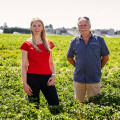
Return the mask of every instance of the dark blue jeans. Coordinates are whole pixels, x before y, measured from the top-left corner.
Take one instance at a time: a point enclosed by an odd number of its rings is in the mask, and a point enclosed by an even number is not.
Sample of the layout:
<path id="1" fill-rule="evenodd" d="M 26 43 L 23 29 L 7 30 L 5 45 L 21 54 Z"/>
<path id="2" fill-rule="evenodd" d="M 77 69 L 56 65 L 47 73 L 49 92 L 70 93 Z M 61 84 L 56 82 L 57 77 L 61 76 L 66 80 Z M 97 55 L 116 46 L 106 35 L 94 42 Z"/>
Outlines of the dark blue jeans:
<path id="1" fill-rule="evenodd" d="M 45 75 L 35 74 L 27 73 L 27 82 L 28 84 L 31 88 L 33 92 L 32 91 L 33 95 L 32 96 L 28 96 L 28 97 L 31 103 L 32 102 L 36 102 L 38 104 L 40 103 L 40 99 L 39 95 L 40 91 L 41 90 L 47 101 L 50 107 L 50 105 L 54 106 L 52 105 L 58 105 L 59 103 L 59 102 L 55 86 L 49 86 L 47 85 L 48 79 L 52 76 L 50 75 Z"/>

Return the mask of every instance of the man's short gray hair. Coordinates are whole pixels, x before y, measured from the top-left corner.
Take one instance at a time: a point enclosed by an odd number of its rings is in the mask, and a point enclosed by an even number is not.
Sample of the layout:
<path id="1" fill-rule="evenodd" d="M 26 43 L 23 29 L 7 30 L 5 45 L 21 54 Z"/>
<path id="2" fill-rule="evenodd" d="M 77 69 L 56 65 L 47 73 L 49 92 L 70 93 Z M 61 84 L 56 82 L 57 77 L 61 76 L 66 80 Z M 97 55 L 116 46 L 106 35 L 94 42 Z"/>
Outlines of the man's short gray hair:
<path id="1" fill-rule="evenodd" d="M 86 19 L 87 20 L 89 25 L 91 25 L 90 19 L 87 17 L 79 17 L 78 20 L 78 24 L 81 19 Z"/>

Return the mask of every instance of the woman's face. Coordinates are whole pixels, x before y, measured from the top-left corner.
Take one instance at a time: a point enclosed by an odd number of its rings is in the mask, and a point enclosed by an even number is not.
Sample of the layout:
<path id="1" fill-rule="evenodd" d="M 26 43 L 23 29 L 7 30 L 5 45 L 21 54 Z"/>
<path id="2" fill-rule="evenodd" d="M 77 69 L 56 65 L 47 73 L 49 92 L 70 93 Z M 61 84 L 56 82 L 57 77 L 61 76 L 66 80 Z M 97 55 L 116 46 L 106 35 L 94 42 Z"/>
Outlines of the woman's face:
<path id="1" fill-rule="evenodd" d="M 31 26 L 31 31 L 32 31 L 34 35 L 41 35 L 42 30 L 43 32 L 43 27 L 41 22 L 39 21 L 34 21 Z"/>

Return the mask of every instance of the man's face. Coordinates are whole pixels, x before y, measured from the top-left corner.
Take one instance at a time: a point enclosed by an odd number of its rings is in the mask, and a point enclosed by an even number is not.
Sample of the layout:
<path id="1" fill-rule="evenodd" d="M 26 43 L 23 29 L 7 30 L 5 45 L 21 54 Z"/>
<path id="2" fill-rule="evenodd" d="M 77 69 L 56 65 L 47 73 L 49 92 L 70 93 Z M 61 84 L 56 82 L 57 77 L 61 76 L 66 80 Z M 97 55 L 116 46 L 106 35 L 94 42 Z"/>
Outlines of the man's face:
<path id="1" fill-rule="evenodd" d="M 81 19 L 78 24 L 78 29 L 81 35 L 88 35 L 90 32 L 91 26 L 86 19 Z"/>

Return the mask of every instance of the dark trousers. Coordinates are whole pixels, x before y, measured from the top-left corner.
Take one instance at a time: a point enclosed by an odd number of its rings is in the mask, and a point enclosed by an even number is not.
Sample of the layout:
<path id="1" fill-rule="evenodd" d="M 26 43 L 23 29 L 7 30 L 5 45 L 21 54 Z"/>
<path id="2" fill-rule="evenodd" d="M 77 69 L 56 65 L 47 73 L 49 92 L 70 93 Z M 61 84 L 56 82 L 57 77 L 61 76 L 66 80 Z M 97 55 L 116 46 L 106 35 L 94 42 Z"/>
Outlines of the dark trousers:
<path id="1" fill-rule="evenodd" d="M 33 92 L 32 91 L 33 95 L 32 96 L 28 96 L 28 97 L 31 103 L 32 102 L 36 102 L 38 104 L 40 103 L 40 99 L 39 95 L 40 91 L 41 90 L 47 101 L 50 107 L 50 105 L 54 106 L 52 105 L 58 105 L 59 103 L 59 102 L 55 86 L 49 86 L 47 85 L 48 79 L 52 76 L 50 75 L 46 75 L 34 74 L 28 73 L 27 76 L 27 82 L 28 84 L 31 88 Z"/>

